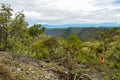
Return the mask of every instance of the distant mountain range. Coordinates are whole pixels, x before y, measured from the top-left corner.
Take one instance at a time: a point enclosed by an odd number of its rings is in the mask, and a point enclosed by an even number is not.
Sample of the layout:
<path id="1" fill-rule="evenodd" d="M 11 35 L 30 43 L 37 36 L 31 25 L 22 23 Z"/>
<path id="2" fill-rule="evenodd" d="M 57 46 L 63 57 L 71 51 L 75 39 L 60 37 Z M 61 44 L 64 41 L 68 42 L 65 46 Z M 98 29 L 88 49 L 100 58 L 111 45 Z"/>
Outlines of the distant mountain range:
<path id="1" fill-rule="evenodd" d="M 107 27 L 120 27 L 120 24 L 114 23 L 98 23 L 92 24 L 93 23 L 89 24 L 41 24 L 47 28 L 63 28 L 74 27 L 72 26 L 77 27 L 98 27 L 102 26 Z"/>
<path id="2" fill-rule="evenodd" d="M 106 32 L 108 30 L 108 26 L 107 28 L 105 27 L 70 27 L 68 28 L 46 28 L 45 33 L 47 35 L 53 36 L 58 37 L 56 36 L 61 36 L 65 38 L 66 38 L 71 34 L 76 34 L 77 35 L 79 39 L 83 40 L 94 39 L 92 38 L 97 39 L 101 38 L 100 37 L 99 32 L 100 31 Z"/>

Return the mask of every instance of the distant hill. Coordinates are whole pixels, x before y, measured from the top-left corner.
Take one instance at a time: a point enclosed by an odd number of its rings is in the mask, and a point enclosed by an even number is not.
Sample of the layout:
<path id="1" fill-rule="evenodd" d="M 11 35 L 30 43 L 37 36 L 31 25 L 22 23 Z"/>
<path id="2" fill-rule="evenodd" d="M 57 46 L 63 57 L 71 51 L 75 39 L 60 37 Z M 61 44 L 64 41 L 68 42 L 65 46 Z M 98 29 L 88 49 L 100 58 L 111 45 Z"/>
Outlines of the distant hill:
<path id="1" fill-rule="evenodd" d="M 48 28 L 63 28 L 76 27 L 97 27 L 101 26 L 108 27 L 120 27 L 120 24 L 114 23 L 93 23 L 89 24 L 85 23 L 86 24 L 41 24 L 44 26 Z"/>
<path id="2" fill-rule="evenodd" d="M 67 28 L 47 28 L 45 31 L 46 36 L 47 35 L 54 36 L 59 36 L 64 35 L 64 34 L 67 30 Z"/>
<path id="3" fill-rule="evenodd" d="M 79 39 L 83 40 L 94 39 L 92 38 L 99 39 L 100 38 L 99 31 L 107 32 L 106 31 L 108 30 L 108 26 L 107 28 L 105 27 L 71 27 L 67 28 L 47 28 L 45 32 L 46 35 L 55 36 L 55 37 L 60 36 L 65 37 L 63 38 L 67 38 L 70 34 L 76 34 L 77 35 Z"/>

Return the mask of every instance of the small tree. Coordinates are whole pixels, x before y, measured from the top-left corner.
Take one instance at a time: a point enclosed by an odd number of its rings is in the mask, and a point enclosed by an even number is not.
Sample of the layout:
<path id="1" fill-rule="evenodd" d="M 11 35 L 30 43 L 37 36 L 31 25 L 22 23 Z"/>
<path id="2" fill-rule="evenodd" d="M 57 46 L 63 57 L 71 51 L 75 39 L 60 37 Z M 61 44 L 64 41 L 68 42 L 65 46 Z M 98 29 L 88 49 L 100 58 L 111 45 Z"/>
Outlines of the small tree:
<path id="1" fill-rule="evenodd" d="M 64 54 L 65 52 L 66 56 L 67 57 L 69 62 L 68 61 L 69 65 L 67 65 L 70 70 L 74 70 L 75 68 L 76 63 L 77 65 L 77 60 L 79 55 L 80 45 L 81 47 L 81 42 L 75 34 L 72 34 L 67 38 L 66 42 L 64 46 L 64 52 L 65 50 Z"/>
<path id="2" fill-rule="evenodd" d="M 0 43 L 3 43 L 3 48 L 2 46 L 1 50 L 6 50 L 8 42 L 8 28 L 11 21 L 12 13 L 13 10 L 9 7 L 11 6 L 6 4 L 5 6 L 5 4 L 1 4 L 0 15 L 0 27 L 2 31 L 0 35 L 1 35 L 1 40 L 2 42 Z"/>
<path id="3" fill-rule="evenodd" d="M 35 24 L 29 28 L 28 29 L 28 33 L 33 37 L 35 37 L 39 35 L 39 34 L 44 32 L 45 31 L 45 27 L 44 27 L 40 24 Z"/>
<path id="4" fill-rule="evenodd" d="M 43 44 L 44 44 L 44 47 L 49 49 L 49 53 L 48 54 L 49 58 L 53 61 L 56 57 L 55 58 L 56 53 L 56 49 L 60 46 L 60 44 L 57 38 L 53 37 L 50 37 L 46 40 L 45 40 Z"/>

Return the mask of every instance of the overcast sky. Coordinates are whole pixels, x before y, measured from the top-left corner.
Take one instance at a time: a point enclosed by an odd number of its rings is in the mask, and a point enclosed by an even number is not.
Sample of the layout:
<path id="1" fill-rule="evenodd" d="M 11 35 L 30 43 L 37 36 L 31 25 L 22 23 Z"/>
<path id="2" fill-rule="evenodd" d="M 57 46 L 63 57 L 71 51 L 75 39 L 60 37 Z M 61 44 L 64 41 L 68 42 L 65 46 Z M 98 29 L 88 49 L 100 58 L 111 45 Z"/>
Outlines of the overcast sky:
<path id="1" fill-rule="evenodd" d="M 24 10 L 24 14 L 26 15 L 26 19 L 29 23 L 33 23 L 54 24 L 86 24 L 93 23 L 91 24 L 102 23 L 120 23 L 120 0 L 1 0 L 0 3 L 5 3 L 10 4 L 12 8 L 13 8 L 15 12 L 17 11 Z"/>

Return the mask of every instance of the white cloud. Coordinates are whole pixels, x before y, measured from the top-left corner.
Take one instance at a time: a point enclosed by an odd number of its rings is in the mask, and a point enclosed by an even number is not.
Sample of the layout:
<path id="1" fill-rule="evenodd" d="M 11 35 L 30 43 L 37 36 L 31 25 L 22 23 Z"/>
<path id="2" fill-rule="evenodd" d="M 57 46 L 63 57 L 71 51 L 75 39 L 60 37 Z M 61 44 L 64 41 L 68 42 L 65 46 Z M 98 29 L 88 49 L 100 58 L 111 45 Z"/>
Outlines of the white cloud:
<path id="1" fill-rule="evenodd" d="M 27 18 L 27 20 L 36 21 L 40 21 L 40 23 L 58 24 L 78 23 L 103 23 L 107 22 L 120 23 L 120 5 L 115 3 L 115 0 L 4 0 L 0 2 L 2 3 L 6 3 L 11 4 L 12 8 L 16 11 L 17 10 L 24 10 L 24 12 Z"/>
<path id="2" fill-rule="evenodd" d="M 57 7 L 61 9 L 74 10 L 83 10 L 87 11 L 95 9 L 94 8 L 93 3 L 91 2 L 95 2 L 93 0 L 89 1 L 91 0 L 58 0 L 60 1 L 55 1 L 51 3 L 51 5 L 55 5 Z"/>

